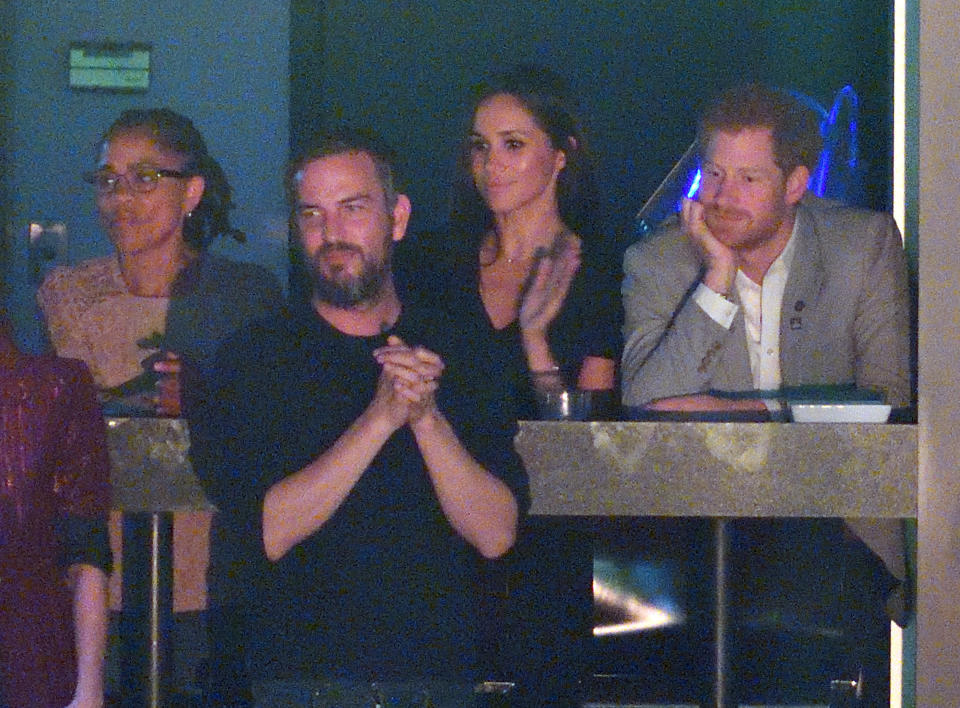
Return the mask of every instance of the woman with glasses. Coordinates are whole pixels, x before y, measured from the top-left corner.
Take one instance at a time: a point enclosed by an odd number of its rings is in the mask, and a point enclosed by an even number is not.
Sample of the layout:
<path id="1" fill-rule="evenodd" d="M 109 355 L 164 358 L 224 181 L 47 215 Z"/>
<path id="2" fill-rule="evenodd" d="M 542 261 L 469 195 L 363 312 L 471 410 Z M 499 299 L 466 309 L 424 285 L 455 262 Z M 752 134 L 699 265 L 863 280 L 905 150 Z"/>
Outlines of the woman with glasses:
<path id="1" fill-rule="evenodd" d="M 25 355 L 15 349 L 0 305 L 0 466 L 4 475 L 0 490 L 0 706 L 7 708 L 101 708 L 104 703 L 104 659 L 107 633 L 106 576 L 112 563 L 105 519 L 109 503 L 109 463 L 103 422 L 90 377 L 82 363 L 48 356 Z"/>
<path id="2" fill-rule="evenodd" d="M 182 407 L 182 380 L 202 380 L 218 342 L 251 319 L 278 311 L 281 296 L 277 280 L 262 267 L 230 261 L 208 253 L 206 247 L 218 236 L 228 235 L 242 242 L 244 235 L 231 227 L 227 213 L 232 206 L 232 191 L 223 171 L 208 151 L 203 138 L 189 119 L 166 108 L 126 110 L 108 129 L 100 142 L 95 169 L 84 178 L 93 188 L 100 220 L 116 253 L 71 267 L 53 269 L 39 290 L 38 300 L 47 323 L 49 338 L 58 355 L 85 360 L 103 393 L 104 406 L 144 406 L 161 415 L 180 415 Z"/>
<path id="3" fill-rule="evenodd" d="M 203 137 L 189 119 L 166 108 L 124 111 L 107 130 L 100 141 L 94 170 L 84 177 L 93 189 L 100 221 L 114 248 L 113 254 L 51 271 L 38 292 L 38 301 L 45 318 L 50 339 L 58 355 L 84 360 L 100 390 L 104 411 L 116 415 L 152 413 L 190 418 L 190 401 L 201 395 L 219 343 L 251 320 L 280 313 L 281 293 L 277 279 L 262 266 L 231 261 L 208 252 L 207 245 L 224 234 L 242 242 L 244 235 L 230 226 L 231 188 L 221 168 L 209 153 Z M 210 682 L 229 691 L 242 688 L 242 668 L 234 661 L 239 654 L 230 648 L 243 636 L 238 614 L 231 607 L 239 593 L 214 552 L 209 572 L 207 621 L 211 634 Z M 204 538 L 209 519 L 200 514 L 177 513 L 174 517 L 174 536 Z M 202 581 L 189 575 L 174 597 L 196 600 Z M 174 543 L 174 568 L 186 567 L 188 549 Z M 229 545 L 230 541 L 214 537 L 211 546 Z"/>

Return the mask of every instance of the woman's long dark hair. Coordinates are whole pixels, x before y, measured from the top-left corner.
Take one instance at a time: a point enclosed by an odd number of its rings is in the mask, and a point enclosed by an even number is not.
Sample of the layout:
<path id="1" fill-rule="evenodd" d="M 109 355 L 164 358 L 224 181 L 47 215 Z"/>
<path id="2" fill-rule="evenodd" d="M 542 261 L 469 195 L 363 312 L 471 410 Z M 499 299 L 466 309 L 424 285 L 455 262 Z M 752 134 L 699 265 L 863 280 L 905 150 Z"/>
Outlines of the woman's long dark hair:
<path id="1" fill-rule="evenodd" d="M 557 198 L 560 217 L 565 224 L 587 241 L 598 232 L 598 203 L 593 162 L 584 132 L 566 82 L 557 74 L 544 68 L 531 65 L 516 65 L 490 78 L 476 88 L 470 114 L 470 121 L 482 102 L 495 95 L 506 94 L 518 99 L 548 136 L 554 149 L 562 149 L 566 156 L 566 164 L 557 177 Z M 457 237 L 468 235 L 480 240 L 493 226 L 492 214 L 475 187 L 470 168 L 469 144 L 465 140 L 458 159 L 457 178 L 453 188 L 451 224 Z M 475 240 L 470 247 L 478 246 Z"/>
<path id="2" fill-rule="evenodd" d="M 228 235 L 240 242 L 246 241 L 243 232 L 231 226 L 228 212 L 233 207 L 232 189 L 222 168 L 209 153 L 204 138 L 189 119 L 167 108 L 127 109 L 113 122 L 101 138 L 101 145 L 122 134 L 137 130 L 148 130 L 162 147 L 181 156 L 185 161 L 182 170 L 192 175 L 198 175 L 204 177 L 205 187 L 201 200 L 184 221 L 183 236 L 188 246 L 197 251 L 203 250 L 216 238 L 222 235 Z"/>

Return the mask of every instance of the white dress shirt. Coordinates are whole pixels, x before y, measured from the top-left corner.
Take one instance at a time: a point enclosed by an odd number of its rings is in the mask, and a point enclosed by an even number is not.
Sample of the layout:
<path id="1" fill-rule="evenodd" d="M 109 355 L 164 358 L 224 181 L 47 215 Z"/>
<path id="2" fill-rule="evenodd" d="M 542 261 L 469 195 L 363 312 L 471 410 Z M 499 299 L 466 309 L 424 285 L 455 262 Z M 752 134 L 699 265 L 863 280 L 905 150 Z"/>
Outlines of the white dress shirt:
<path id="1" fill-rule="evenodd" d="M 796 246 L 797 219 L 795 220 L 791 236 L 783 250 L 768 269 L 761 284 L 757 284 L 738 269 L 735 280 L 740 305 L 730 301 L 701 282 L 693 294 L 694 300 L 708 316 L 726 329 L 730 328 L 739 309 L 743 308 L 746 339 L 754 387 L 759 390 L 775 390 L 781 387 L 780 353 L 779 338 L 782 300 Z"/>

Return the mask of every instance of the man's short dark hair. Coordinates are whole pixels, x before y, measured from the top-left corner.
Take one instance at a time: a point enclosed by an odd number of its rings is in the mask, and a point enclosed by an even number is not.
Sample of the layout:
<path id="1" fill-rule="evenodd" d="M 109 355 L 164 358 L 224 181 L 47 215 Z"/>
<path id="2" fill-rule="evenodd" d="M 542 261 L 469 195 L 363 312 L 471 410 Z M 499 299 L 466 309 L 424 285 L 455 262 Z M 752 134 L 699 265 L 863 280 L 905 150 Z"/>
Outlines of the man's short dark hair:
<path id="1" fill-rule="evenodd" d="M 298 201 L 298 189 L 301 172 L 309 163 L 323 158 L 350 153 L 365 153 L 373 160 L 378 181 L 384 193 L 387 212 L 392 212 L 397 202 L 398 193 L 395 184 L 395 159 L 393 151 L 377 136 L 371 131 L 364 129 L 349 129 L 343 128 L 320 136 L 310 141 L 306 145 L 289 163 L 285 176 L 285 189 L 288 202 L 291 208 L 295 208 Z"/>
<path id="2" fill-rule="evenodd" d="M 699 123 L 698 136 L 701 150 L 705 150 L 711 138 L 718 132 L 736 133 L 749 128 L 766 128 L 772 132 L 774 160 L 786 177 L 797 167 L 803 164 L 812 174 L 816 167 L 822 146 L 818 119 L 813 111 L 787 92 L 757 84 L 746 84 L 727 89 L 714 99 L 705 110 Z"/>

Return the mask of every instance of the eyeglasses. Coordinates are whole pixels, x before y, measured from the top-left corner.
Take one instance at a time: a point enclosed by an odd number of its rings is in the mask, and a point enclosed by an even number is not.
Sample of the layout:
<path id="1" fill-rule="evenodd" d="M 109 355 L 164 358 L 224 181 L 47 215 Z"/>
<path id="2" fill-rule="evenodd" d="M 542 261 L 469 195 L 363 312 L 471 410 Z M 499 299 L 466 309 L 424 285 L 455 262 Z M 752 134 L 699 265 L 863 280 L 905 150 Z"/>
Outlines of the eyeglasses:
<path id="1" fill-rule="evenodd" d="M 125 182 L 128 189 L 137 193 L 145 193 L 153 191 L 162 178 L 186 178 L 192 176 L 190 173 L 174 170 L 142 166 L 123 174 L 100 170 L 88 173 L 83 176 L 84 181 L 94 186 L 98 195 L 108 195 L 116 192 L 121 181 Z"/>

